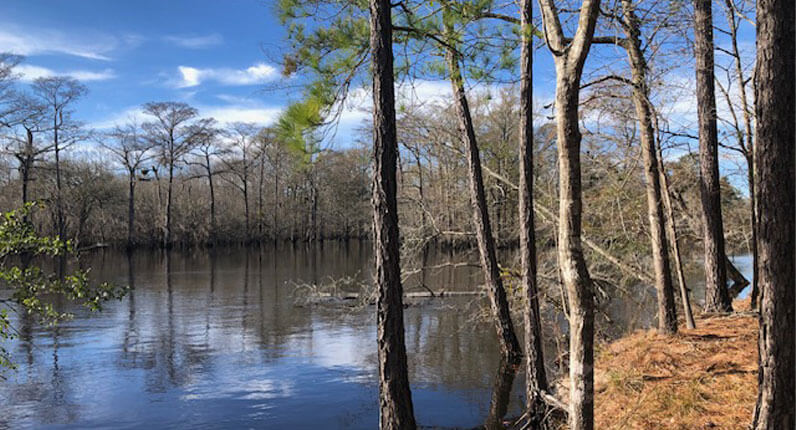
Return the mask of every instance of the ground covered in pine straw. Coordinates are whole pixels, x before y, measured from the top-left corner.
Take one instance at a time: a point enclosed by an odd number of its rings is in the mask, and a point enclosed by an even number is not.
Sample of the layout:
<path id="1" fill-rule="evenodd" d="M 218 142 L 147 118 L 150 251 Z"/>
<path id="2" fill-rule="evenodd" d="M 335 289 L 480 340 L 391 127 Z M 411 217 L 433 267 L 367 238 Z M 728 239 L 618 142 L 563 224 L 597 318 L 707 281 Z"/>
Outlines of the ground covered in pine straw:
<path id="1" fill-rule="evenodd" d="M 751 421 L 756 398 L 757 382 L 757 342 L 758 326 L 757 317 L 748 311 L 748 301 L 737 301 L 734 306 L 738 313 L 724 316 L 705 316 L 697 318 L 695 330 L 688 330 L 682 325 L 676 336 L 663 336 L 651 331 L 639 331 L 598 348 L 596 352 L 595 387 L 595 429 L 746 429 Z"/>

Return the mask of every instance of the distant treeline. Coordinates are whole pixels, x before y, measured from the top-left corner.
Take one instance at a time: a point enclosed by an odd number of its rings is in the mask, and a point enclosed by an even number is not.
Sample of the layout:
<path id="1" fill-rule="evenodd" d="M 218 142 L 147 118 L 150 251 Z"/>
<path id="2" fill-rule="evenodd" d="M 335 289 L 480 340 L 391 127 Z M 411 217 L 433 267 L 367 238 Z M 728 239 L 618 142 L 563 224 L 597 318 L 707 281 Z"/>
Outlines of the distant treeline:
<path id="1" fill-rule="evenodd" d="M 267 128 L 245 123 L 219 124 L 185 103 L 167 102 L 143 104 L 147 120 L 137 123 L 132 121 L 104 131 L 88 130 L 72 118 L 70 106 L 56 100 L 73 100 L 86 92 L 82 85 L 70 78 L 46 78 L 35 82 L 31 90 L 4 94 L 19 108 L 2 137 L 4 150 L 0 163 L 0 204 L 4 210 L 21 206 L 25 201 L 42 203 L 31 219 L 43 234 L 57 234 L 78 241 L 80 245 L 181 246 L 285 240 L 292 241 L 362 238 L 370 237 L 371 148 L 355 143 L 344 149 L 323 149 L 317 139 L 308 138 L 289 116 Z M 439 244 L 461 246 L 474 245 L 465 148 L 455 132 L 456 117 L 449 105 L 406 106 L 399 116 L 399 144 L 398 201 L 404 242 L 409 245 Z M 583 174 L 585 206 L 584 230 L 591 240 L 625 260 L 646 264 L 648 225 L 638 147 L 631 136 L 606 146 L 609 137 L 593 134 L 584 137 Z M 504 247 L 517 245 L 517 197 L 518 159 L 515 147 L 518 133 L 516 92 L 508 88 L 497 95 L 483 94 L 473 99 L 473 116 L 481 146 L 487 198 L 496 242 Z M 551 217 L 540 216 L 537 227 L 542 251 L 553 248 L 552 212 L 557 208 L 557 173 L 555 140 L 551 125 L 543 125 L 536 130 L 535 187 L 537 212 L 551 211 Z M 698 159 L 689 153 L 667 164 L 684 244 L 695 243 L 701 238 L 697 185 Z M 736 251 L 746 251 L 749 238 L 747 199 L 724 179 L 723 185 L 725 226 L 729 246 Z"/>

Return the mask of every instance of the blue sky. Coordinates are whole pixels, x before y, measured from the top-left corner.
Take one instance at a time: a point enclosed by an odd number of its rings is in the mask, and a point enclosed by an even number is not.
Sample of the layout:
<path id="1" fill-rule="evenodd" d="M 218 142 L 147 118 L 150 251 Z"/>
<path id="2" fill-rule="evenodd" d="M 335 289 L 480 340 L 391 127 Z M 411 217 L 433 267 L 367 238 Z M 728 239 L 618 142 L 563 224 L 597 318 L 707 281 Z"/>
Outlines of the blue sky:
<path id="1" fill-rule="evenodd" d="M 279 22 L 273 1 L 259 0 L 3 0 L 0 4 L 0 51 L 8 51 L 27 56 L 19 70 L 27 81 L 50 74 L 69 74 L 84 82 L 91 92 L 76 107 L 78 118 L 93 128 L 107 128 L 137 115 L 141 120 L 140 105 L 150 101 L 173 100 L 186 102 L 198 108 L 202 116 L 211 116 L 222 122 L 243 121 L 269 125 L 287 104 L 300 98 L 300 77 L 287 78 L 281 77 L 279 63 L 287 47 L 285 30 Z M 696 123 L 696 105 L 694 97 L 693 58 L 673 65 L 666 78 L 671 87 L 662 92 L 659 108 L 677 128 L 694 131 Z M 332 143 L 336 147 L 350 145 L 358 137 L 354 130 L 369 116 L 361 108 L 369 104 L 370 95 L 359 88 L 354 91 Z M 627 74 L 626 55 L 615 46 L 594 46 L 587 62 L 584 81 L 606 73 Z M 543 48 L 534 53 L 534 89 L 537 107 L 549 104 L 553 97 L 555 78 L 550 54 Z M 416 81 L 412 90 L 406 87 L 398 89 L 398 98 L 412 96 L 424 100 L 448 99 L 450 85 L 443 81 Z M 741 43 L 750 67 L 753 61 L 754 29 L 749 23 L 741 22 Z M 716 4 L 713 16 L 718 26 L 727 27 L 723 11 Z M 723 174 L 733 171 L 737 160 L 725 159 L 722 163 Z M 716 32 L 716 44 L 727 47 L 727 38 Z M 717 63 L 727 63 L 727 58 L 717 51 Z M 721 98 L 718 112 L 727 115 Z"/>
<path id="2" fill-rule="evenodd" d="M 282 90 L 264 90 L 282 79 L 278 64 L 284 33 L 271 4 L 260 0 L 206 0 L 184 1 L 143 0 L 129 1 L 81 0 L 70 1 L 4 0 L 0 6 L 0 50 L 26 55 L 26 60 L 19 70 L 26 80 L 49 74 L 70 74 L 84 82 L 90 91 L 77 108 L 77 116 L 89 125 L 103 127 L 133 115 L 143 102 L 159 100 L 181 100 L 196 106 L 202 115 L 214 116 L 223 121 L 241 120 L 265 123 L 272 120 L 292 96 Z"/>

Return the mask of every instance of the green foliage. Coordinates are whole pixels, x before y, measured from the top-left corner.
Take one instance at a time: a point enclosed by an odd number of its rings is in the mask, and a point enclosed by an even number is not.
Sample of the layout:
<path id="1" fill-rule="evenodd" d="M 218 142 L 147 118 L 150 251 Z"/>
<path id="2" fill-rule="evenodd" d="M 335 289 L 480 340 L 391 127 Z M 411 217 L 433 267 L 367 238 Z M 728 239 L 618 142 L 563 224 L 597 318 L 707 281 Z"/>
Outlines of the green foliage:
<path id="1" fill-rule="evenodd" d="M 65 258 L 75 253 L 71 241 L 63 241 L 55 237 L 43 237 L 38 235 L 28 218 L 34 206 L 30 204 L 19 210 L 4 213 L 0 222 L 0 282 L 5 290 L 10 292 L 10 298 L 0 300 L 0 304 L 11 305 L 6 309 L 0 310 L 0 341 L 12 339 L 15 332 L 8 315 L 8 309 L 21 314 L 35 315 L 42 324 L 54 325 L 63 320 L 70 318 L 71 314 L 59 311 L 52 303 L 52 299 L 59 296 L 78 302 L 92 311 L 100 311 L 103 303 L 112 299 L 121 299 L 127 292 L 127 288 L 118 288 L 108 283 L 93 285 L 89 282 L 87 270 L 60 275 L 43 271 L 40 267 L 31 263 L 34 259 L 51 258 Z M 0 346 L 0 370 L 14 367 L 7 350 Z"/>
<path id="2" fill-rule="evenodd" d="M 313 156 L 320 151 L 315 131 L 322 123 L 322 118 L 323 101 L 316 97 L 310 97 L 303 101 L 291 104 L 280 116 L 275 127 L 276 138 L 290 151 L 301 158 L 302 163 L 306 165 L 313 163 Z"/>

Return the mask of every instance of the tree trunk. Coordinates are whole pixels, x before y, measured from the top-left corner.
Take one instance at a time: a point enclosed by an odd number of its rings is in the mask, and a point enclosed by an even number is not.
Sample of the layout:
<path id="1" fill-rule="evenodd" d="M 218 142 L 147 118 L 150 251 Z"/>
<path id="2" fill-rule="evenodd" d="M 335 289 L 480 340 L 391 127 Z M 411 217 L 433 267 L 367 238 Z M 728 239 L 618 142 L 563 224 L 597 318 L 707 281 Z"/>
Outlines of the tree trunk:
<path id="1" fill-rule="evenodd" d="M 483 182 L 480 156 L 464 86 L 457 53 L 448 47 L 446 55 L 461 135 L 468 149 L 468 161 L 471 204 L 473 211 L 473 222 L 476 232 L 480 258 L 488 294 L 502 353 L 509 362 L 520 361 L 522 352 L 514 330 L 508 302 L 501 278 L 496 256 L 494 240 L 492 234 Z"/>
<path id="2" fill-rule="evenodd" d="M 533 151 L 533 90 L 532 83 L 533 41 L 531 29 L 533 25 L 532 16 L 533 0 L 523 0 L 521 5 L 522 31 L 519 145 L 519 204 L 520 250 L 523 290 L 525 294 L 524 322 L 526 365 L 526 409 L 530 415 L 531 423 L 538 426 L 544 419 L 545 408 L 540 393 L 549 389 L 546 374 L 543 351 L 541 319 L 539 305 L 537 277 L 537 262 L 535 242 L 535 223 L 533 209 L 534 168 Z"/>
<path id="3" fill-rule="evenodd" d="M 264 238 L 264 233 L 263 229 L 264 219 L 264 171 L 265 155 L 261 154 L 259 166 L 258 189 L 257 215 L 258 233 L 258 240 L 263 242 Z M 274 207 L 274 212 L 276 209 Z"/>
<path id="4" fill-rule="evenodd" d="M 672 334 L 677 332 L 677 320 L 667 243 L 665 235 L 665 220 L 654 133 L 651 109 L 649 103 L 649 92 L 646 81 L 647 65 L 641 47 L 639 22 L 635 14 L 631 0 L 622 0 L 624 28 L 628 41 L 623 44 L 628 54 L 632 77 L 632 88 L 633 100 L 640 130 L 640 138 L 644 164 L 645 184 L 647 199 L 651 246 L 655 273 L 655 286 L 657 294 L 658 322 L 658 329 L 660 333 Z"/>
<path id="5" fill-rule="evenodd" d="M 720 181 L 719 176 L 717 122 L 714 81 L 714 54 L 712 8 L 711 0 L 694 0 L 694 30 L 696 65 L 696 91 L 698 112 L 699 132 L 700 190 L 702 206 L 704 258 L 706 279 L 705 290 L 705 310 L 709 312 L 731 312 L 732 307 L 726 285 L 726 268 L 724 238 L 721 210 Z"/>
<path id="6" fill-rule="evenodd" d="M 756 264 L 757 258 L 757 241 L 755 228 L 756 224 L 754 182 L 753 142 L 751 110 L 749 106 L 746 89 L 747 81 L 744 75 L 744 69 L 738 45 L 738 22 L 736 18 L 736 7 L 732 0 L 725 0 L 728 21 L 730 32 L 731 52 L 735 65 L 735 72 L 743 116 L 744 128 L 744 136 L 739 136 L 739 145 L 744 154 L 747 165 L 747 175 L 749 191 L 750 209 L 751 242 L 750 247 L 752 255 L 753 269 L 751 299 L 751 309 L 757 309 L 758 288 L 757 281 L 758 277 Z"/>
<path id="7" fill-rule="evenodd" d="M 274 240 L 276 241 L 280 234 L 278 220 L 278 214 L 281 206 L 280 202 L 279 181 L 279 167 L 277 162 L 274 172 L 275 177 L 274 182 L 274 197 L 273 220 Z"/>
<path id="8" fill-rule="evenodd" d="M 372 202 L 373 210 L 374 252 L 378 290 L 377 315 L 380 404 L 380 429 L 416 429 L 408 376 L 404 331 L 397 202 L 396 163 L 398 153 L 395 112 L 392 41 L 391 5 L 389 0 L 370 0 L 370 43 L 372 60 L 374 110 L 373 116 L 374 138 L 374 168 Z"/>
<path id="9" fill-rule="evenodd" d="M 796 293 L 795 228 L 796 210 L 796 164 L 795 155 L 796 137 L 794 93 L 796 89 L 794 63 L 796 52 L 794 45 L 796 10 L 793 0 L 758 0 L 757 5 L 757 52 L 755 90 L 757 124 L 755 154 L 756 181 L 755 192 L 757 197 L 758 269 L 761 294 L 760 308 L 758 396 L 752 427 L 757 430 L 792 429 L 796 426 L 795 366 L 796 362 L 796 314 L 794 303 Z"/>
<path id="10" fill-rule="evenodd" d="M 244 179 L 243 184 L 243 192 L 242 190 L 244 201 L 245 223 L 245 242 L 249 243 L 251 239 L 250 228 L 250 211 L 249 206 L 248 185 L 248 181 Z"/>
<path id="11" fill-rule="evenodd" d="M 663 201 L 666 212 L 666 227 L 668 239 L 674 260 L 674 264 L 678 280 L 679 289 L 687 328 L 692 329 L 696 328 L 695 322 L 690 301 L 690 295 L 685 278 L 678 241 L 678 234 L 669 189 L 668 176 L 664 167 L 661 147 L 657 143 L 657 159 L 661 180 Z M 654 123 L 657 124 L 657 119 Z"/>
<path id="12" fill-rule="evenodd" d="M 215 245 L 216 240 L 217 226 L 216 212 L 215 195 L 215 190 L 212 171 L 208 168 L 208 177 L 210 200 L 211 221 L 210 232 L 210 241 L 212 245 Z"/>
<path id="13" fill-rule="evenodd" d="M 559 175 L 559 215 L 558 256 L 562 279 L 568 293 L 570 313 L 569 323 L 570 329 L 570 428 L 586 430 L 593 428 L 593 375 L 594 307 L 592 286 L 582 249 L 581 239 L 582 211 L 580 157 L 581 134 L 578 128 L 578 94 L 579 80 L 566 79 L 567 72 L 561 71 L 557 80 L 557 93 L 555 102 L 557 129 Z"/>
<path id="14" fill-rule="evenodd" d="M 571 41 L 565 39 L 556 7 L 552 0 L 540 0 L 546 40 L 554 59 L 556 71 L 556 91 L 554 104 L 556 119 L 559 177 L 558 258 L 562 281 L 567 291 L 570 312 L 569 317 L 569 356 L 570 396 L 568 422 L 570 430 L 592 430 L 594 420 L 594 301 L 591 281 L 582 249 L 582 211 L 580 155 L 581 137 L 578 114 L 580 83 L 584 63 L 590 49 L 599 10 L 600 0 L 584 0 L 581 5 L 578 28 Z"/>
<path id="15" fill-rule="evenodd" d="M 53 143 L 56 179 L 56 225 L 58 237 L 63 240 L 66 240 L 65 223 L 63 210 L 62 193 L 62 181 L 60 165 L 60 156 L 59 137 L 58 132 L 59 128 L 58 119 L 58 111 L 56 110 L 53 120 Z"/>
<path id="16" fill-rule="evenodd" d="M 128 250 L 132 249 L 134 241 L 134 231 L 135 209 L 135 172 L 132 168 L 129 173 L 128 184 L 128 210 L 127 243 Z"/>
<path id="17" fill-rule="evenodd" d="M 754 173 L 754 163 L 751 159 L 755 156 L 752 153 L 747 156 L 747 160 L 749 196 L 750 203 L 752 207 L 750 211 L 751 229 L 752 238 L 751 239 L 751 248 L 753 268 L 752 278 L 751 282 L 752 286 L 750 294 L 750 307 L 753 311 L 758 309 L 759 293 L 759 287 L 758 282 L 759 278 L 757 262 L 758 258 L 757 219 L 756 209 L 757 205 L 756 201 Z"/>
<path id="18" fill-rule="evenodd" d="M 164 240 L 163 244 L 164 248 L 171 248 L 171 226 L 172 204 L 173 176 L 174 165 L 174 161 L 170 159 L 169 164 L 169 174 L 167 190 L 166 218 L 165 223 Z"/>

